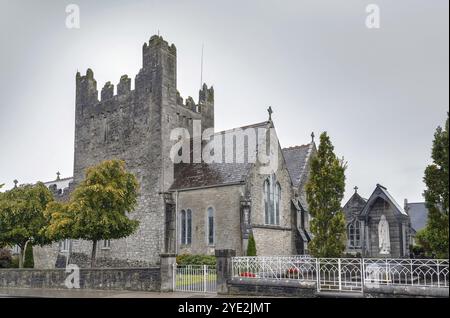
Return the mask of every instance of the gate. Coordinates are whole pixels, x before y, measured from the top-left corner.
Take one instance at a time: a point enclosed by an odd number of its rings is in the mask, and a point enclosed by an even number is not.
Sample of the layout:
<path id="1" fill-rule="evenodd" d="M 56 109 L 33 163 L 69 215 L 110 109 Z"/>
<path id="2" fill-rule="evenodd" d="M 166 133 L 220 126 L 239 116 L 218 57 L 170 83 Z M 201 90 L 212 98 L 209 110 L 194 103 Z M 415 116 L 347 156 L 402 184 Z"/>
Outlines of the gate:
<path id="1" fill-rule="evenodd" d="M 317 261 L 317 285 L 318 291 L 334 291 L 363 292 L 363 264 L 361 259 L 354 259 L 348 258 L 344 259 L 338 258 L 329 259 L 319 258 Z"/>
<path id="2" fill-rule="evenodd" d="M 217 278 L 215 266 L 205 265 L 191 265 L 179 266 L 175 264 L 173 269 L 174 273 L 173 290 L 176 291 L 187 292 L 210 293 L 216 293 L 216 282 Z"/>

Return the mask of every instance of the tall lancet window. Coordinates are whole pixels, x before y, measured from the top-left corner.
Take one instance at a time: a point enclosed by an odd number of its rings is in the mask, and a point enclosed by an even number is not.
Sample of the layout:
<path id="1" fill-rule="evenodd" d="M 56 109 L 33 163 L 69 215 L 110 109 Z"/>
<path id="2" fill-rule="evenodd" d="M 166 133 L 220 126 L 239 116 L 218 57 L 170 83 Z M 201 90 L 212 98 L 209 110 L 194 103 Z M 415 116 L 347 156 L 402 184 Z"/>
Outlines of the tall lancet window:
<path id="1" fill-rule="evenodd" d="M 361 246 L 361 225 L 359 220 L 355 220 L 355 221 L 349 224 L 348 227 L 348 231 L 349 247 L 352 248 L 360 248 Z"/>
<path id="2" fill-rule="evenodd" d="M 180 232 L 181 240 L 181 244 L 187 245 L 192 243 L 192 211 L 189 209 L 186 210 L 182 210 L 181 213 L 181 234 Z"/>
<path id="3" fill-rule="evenodd" d="M 214 245 L 215 243 L 215 222 L 214 209 L 211 207 L 210 206 L 207 210 L 207 239 L 208 245 Z"/>
<path id="4" fill-rule="evenodd" d="M 265 224 L 272 225 L 279 225 L 280 223 L 281 196 L 281 188 L 280 184 L 276 180 L 276 176 L 272 175 L 265 180 L 263 188 L 264 194 L 265 220 Z"/>

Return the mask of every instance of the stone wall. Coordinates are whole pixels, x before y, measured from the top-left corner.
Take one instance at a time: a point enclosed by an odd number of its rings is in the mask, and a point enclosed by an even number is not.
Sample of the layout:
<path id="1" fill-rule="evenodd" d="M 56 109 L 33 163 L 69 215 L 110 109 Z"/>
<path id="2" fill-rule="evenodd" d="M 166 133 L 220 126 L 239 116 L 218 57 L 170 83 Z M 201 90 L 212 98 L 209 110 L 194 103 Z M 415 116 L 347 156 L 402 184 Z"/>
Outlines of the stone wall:
<path id="1" fill-rule="evenodd" d="M 233 278 L 228 283 L 228 294 L 233 295 L 269 296 L 278 296 L 306 298 L 313 298 L 317 297 L 317 289 L 315 283 L 294 281 L 268 280 L 242 279 L 238 278 Z"/>
<path id="2" fill-rule="evenodd" d="M 180 236 L 181 230 L 179 225 L 177 236 L 178 245 L 179 247 L 178 254 L 205 254 L 214 255 L 215 249 L 231 249 L 236 250 L 238 255 L 242 255 L 242 246 L 240 222 L 240 199 L 243 192 L 244 186 L 237 185 L 227 186 L 178 192 L 178 211 L 177 216 L 179 219 L 178 224 L 181 224 L 180 217 L 180 211 L 183 209 L 191 209 L 192 213 L 192 243 L 189 245 L 180 245 Z M 207 238 L 207 209 L 213 206 L 215 213 L 215 245 L 208 245 Z"/>
<path id="3" fill-rule="evenodd" d="M 449 298 L 449 289 L 447 288 L 428 287 L 406 286 L 391 286 L 379 285 L 381 286 L 374 287 L 364 286 L 364 297 L 369 298 L 412 298 L 410 297 L 419 298 Z"/>
<path id="4" fill-rule="evenodd" d="M 268 176 L 259 172 L 260 164 L 258 160 L 247 179 L 247 188 L 250 189 L 251 201 L 251 215 L 252 229 L 255 240 L 258 255 L 286 255 L 295 254 L 295 248 L 293 245 L 293 209 L 291 201 L 293 194 L 290 176 L 286 167 L 281 148 L 278 148 L 278 168 L 275 173 L 276 177 L 276 181 L 280 183 L 281 191 L 280 213 L 279 218 L 280 220 L 279 225 L 265 225 L 264 184 L 264 182 Z"/>
<path id="5" fill-rule="evenodd" d="M 151 268 L 135 268 L 107 269 L 103 268 L 89 269 L 80 269 L 80 289 L 117 290 L 154 291 L 159 292 L 161 284 L 160 267 L 153 267 Z M 43 288 L 66 289 L 64 282 L 70 273 L 66 273 L 64 269 L 51 269 L 47 270 L 29 269 L 0 269 L 0 288 Z"/>

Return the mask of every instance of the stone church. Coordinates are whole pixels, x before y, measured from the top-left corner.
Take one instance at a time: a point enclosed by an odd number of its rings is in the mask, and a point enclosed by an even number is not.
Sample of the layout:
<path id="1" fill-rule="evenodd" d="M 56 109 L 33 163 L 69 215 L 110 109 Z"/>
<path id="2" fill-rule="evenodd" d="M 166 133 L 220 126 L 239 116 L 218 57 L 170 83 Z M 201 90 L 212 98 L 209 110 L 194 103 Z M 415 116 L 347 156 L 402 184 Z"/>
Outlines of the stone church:
<path id="1" fill-rule="evenodd" d="M 135 174 L 140 184 L 140 191 L 137 208 L 129 217 L 140 221 L 140 226 L 134 234 L 124 239 L 100 242 L 97 253 L 99 266 L 145 266 L 157 264 L 161 253 L 213 254 L 215 249 L 235 249 L 238 255 L 245 255 L 249 234 L 255 238 L 258 255 L 306 254 L 309 239 L 309 217 L 304 188 L 309 174 L 309 162 L 316 152 L 313 134 L 306 145 L 282 149 L 278 141 L 270 107 L 268 120 L 223 132 L 214 132 L 214 89 L 205 85 L 200 89 L 198 103 L 192 98 L 183 99 L 177 89 L 177 51 L 175 45 L 169 45 L 161 36 L 153 36 L 142 48 L 142 67 L 134 80 L 134 90 L 131 89 L 131 80 L 126 74 L 121 77 L 116 90 L 110 82 L 106 82 L 99 95 L 93 71 L 88 69 L 85 75 L 76 74 L 74 172 L 73 178 L 55 180 L 47 183 L 59 199 L 64 200 L 83 178 L 85 169 L 107 159 L 124 159 L 129 171 Z M 91 243 L 81 240 L 67 240 L 43 248 L 35 247 L 35 266 L 41 268 L 63 267 L 68 262 L 84 267 L 89 263 Z M 214 160 L 210 162 L 178 162 L 173 158 L 179 156 L 192 157 L 191 150 L 183 146 L 174 153 L 174 144 L 188 139 L 187 145 L 195 144 L 195 133 L 199 129 L 197 123 L 201 124 L 200 132 L 210 131 L 210 137 L 198 144 L 201 152 L 210 140 L 218 141 L 231 134 L 231 148 L 236 144 L 236 160 Z M 276 159 L 270 172 L 261 173 L 266 163 L 250 159 L 268 152 Z M 256 134 L 263 141 L 270 137 L 270 146 L 250 145 Z M 219 143 L 210 154 L 215 155 L 230 146 Z M 181 128 L 185 133 L 184 137 L 173 138 L 173 132 Z M 239 150 L 247 152 L 242 162 L 237 160 Z M 243 132 L 244 138 L 238 136 Z"/>

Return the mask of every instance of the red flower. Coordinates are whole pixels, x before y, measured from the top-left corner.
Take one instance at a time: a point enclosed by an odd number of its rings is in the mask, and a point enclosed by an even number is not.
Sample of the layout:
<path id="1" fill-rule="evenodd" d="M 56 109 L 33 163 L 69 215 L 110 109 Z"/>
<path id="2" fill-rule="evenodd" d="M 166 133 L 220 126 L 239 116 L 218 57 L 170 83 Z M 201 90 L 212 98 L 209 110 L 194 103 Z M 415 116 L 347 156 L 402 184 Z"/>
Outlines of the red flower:
<path id="1" fill-rule="evenodd" d="M 299 269 L 297 268 L 289 268 L 287 272 L 289 274 L 297 274 L 299 273 Z"/>
<path id="2" fill-rule="evenodd" d="M 244 277 L 249 277 L 254 278 L 257 276 L 253 273 L 249 272 L 244 272 L 239 274 L 241 275 L 239 276 Z"/>

